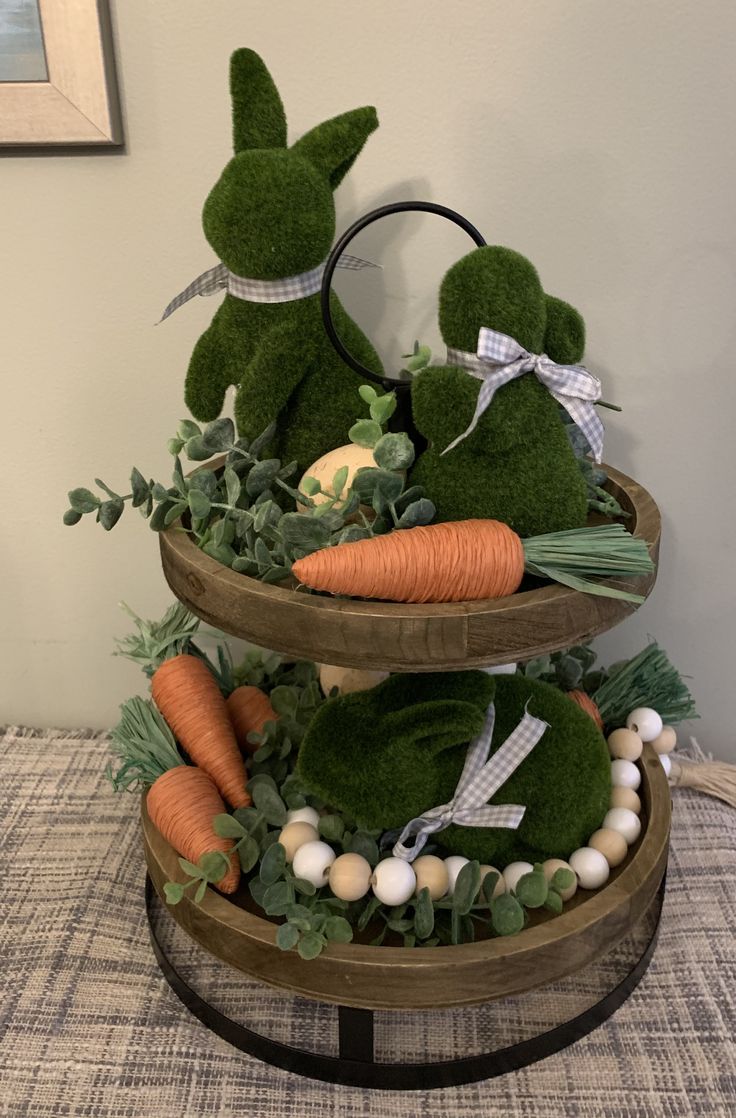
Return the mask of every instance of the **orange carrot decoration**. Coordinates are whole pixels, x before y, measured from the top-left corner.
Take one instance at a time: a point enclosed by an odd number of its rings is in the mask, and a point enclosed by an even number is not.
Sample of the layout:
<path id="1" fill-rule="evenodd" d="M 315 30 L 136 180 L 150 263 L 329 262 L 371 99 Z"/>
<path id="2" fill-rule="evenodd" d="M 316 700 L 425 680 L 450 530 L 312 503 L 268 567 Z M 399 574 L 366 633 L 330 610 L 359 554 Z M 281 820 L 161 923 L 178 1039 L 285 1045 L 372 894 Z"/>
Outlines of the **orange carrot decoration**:
<path id="1" fill-rule="evenodd" d="M 212 778 L 196 766 L 184 765 L 170 729 L 151 701 L 135 697 L 121 705 L 121 720 L 111 733 L 111 747 L 119 762 L 118 767 L 108 766 L 108 776 L 116 790 L 147 789 L 147 805 L 151 820 L 167 841 L 184 857 L 197 864 L 203 855 L 217 851 L 229 856 L 230 867 L 216 885 L 224 893 L 234 893 L 240 879 L 240 864 L 233 840 L 216 835 L 213 826 L 214 817 L 225 812 L 225 806 Z"/>
<path id="2" fill-rule="evenodd" d="M 211 777 L 221 795 L 232 807 L 239 808 L 249 806 L 252 801 L 246 789 L 247 775 L 225 701 L 214 677 L 204 661 L 188 653 L 181 653 L 162 663 L 154 672 L 151 683 L 151 693 L 156 706 L 193 762 Z"/>
<path id="3" fill-rule="evenodd" d="M 581 690 L 573 690 L 566 692 L 567 697 L 577 705 L 594 720 L 600 729 L 603 729 L 604 723 L 597 705 L 593 699 L 585 692 Z"/>
<path id="4" fill-rule="evenodd" d="M 248 733 L 262 734 L 266 721 L 278 721 L 278 716 L 273 709 L 267 695 L 256 686 L 244 685 L 235 689 L 226 700 L 227 710 L 234 729 L 238 743 L 241 749 L 251 754 L 256 752 L 259 746 L 248 741 Z"/>
<path id="5" fill-rule="evenodd" d="M 576 589 L 640 603 L 643 596 L 589 580 L 590 575 L 603 578 L 649 572 L 654 568 L 644 540 L 631 536 L 619 523 L 548 534 L 522 541 L 508 526 L 498 521 L 477 519 L 416 527 L 320 550 L 294 562 L 292 572 L 298 580 L 311 588 L 336 594 L 405 602 L 427 603 L 499 598 L 517 591 L 525 570 L 569 585 Z"/>

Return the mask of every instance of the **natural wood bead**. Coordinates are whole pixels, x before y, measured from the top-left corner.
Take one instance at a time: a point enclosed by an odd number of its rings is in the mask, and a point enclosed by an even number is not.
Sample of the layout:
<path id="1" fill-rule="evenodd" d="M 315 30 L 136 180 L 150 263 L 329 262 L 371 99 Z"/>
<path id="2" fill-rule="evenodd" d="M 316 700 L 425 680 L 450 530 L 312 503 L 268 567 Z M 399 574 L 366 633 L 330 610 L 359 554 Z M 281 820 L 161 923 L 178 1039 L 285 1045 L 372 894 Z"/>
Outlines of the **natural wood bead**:
<path id="1" fill-rule="evenodd" d="M 370 864 L 361 854 L 349 852 L 339 856 L 332 864 L 329 871 L 328 883 L 332 892 L 337 898 L 347 901 L 354 901 L 362 898 L 369 891 L 372 872 Z"/>
<path id="2" fill-rule="evenodd" d="M 657 753 L 661 755 L 670 753 L 675 747 L 677 743 L 677 737 L 675 729 L 673 727 L 665 725 L 660 734 L 650 743 Z"/>
<path id="3" fill-rule="evenodd" d="M 287 824 L 280 833 L 278 840 L 285 848 L 287 862 L 292 862 L 297 850 L 304 844 L 318 839 L 317 829 L 309 823 L 304 821 L 296 821 Z"/>
<path id="4" fill-rule="evenodd" d="M 610 803 L 610 808 L 626 808 L 638 815 L 641 810 L 641 800 L 637 792 L 633 788 L 617 787 L 613 787 L 611 792 Z"/>
<path id="5" fill-rule="evenodd" d="M 574 871 L 568 862 L 560 859 L 553 858 L 545 861 L 542 865 L 546 879 L 550 882 L 557 869 L 564 869 L 569 870 L 573 873 L 574 879 L 573 883 L 566 889 L 560 891 L 563 902 L 566 902 L 574 896 L 577 890 L 577 877 Z"/>
<path id="6" fill-rule="evenodd" d="M 623 862 L 627 854 L 628 846 L 626 840 L 622 834 L 610 828 L 600 828 L 590 837 L 588 845 L 603 854 L 611 868 L 614 868 Z"/>
<path id="7" fill-rule="evenodd" d="M 494 873 L 498 874 L 498 879 L 496 882 L 492 896 L 494 898 L 506 892 L 505 880 L 502 873 L 495 867 L 483 864 L 480 867 L 480 873 L 481 891 L 483 882 L 488 873 Z"/>
<path id="8" fill-rule="evenodd" d="M 624 728 L 613 730 L 607 740 L 610 754 L 612 758 L 626 760 L 634 762 L 641 756 L 643 749 L 643 742 L 635 731 Z"/>
<path id="9" fill-rule="evenodd" d="M 421 855 L 412 864 L 416 877 L 416 895 L 420 892 L 422 888 L 427 887 L 432 900 L 439 900 L 446 894 L 449 886 L 449 873 L 444 861 L 433 855 Z"/>

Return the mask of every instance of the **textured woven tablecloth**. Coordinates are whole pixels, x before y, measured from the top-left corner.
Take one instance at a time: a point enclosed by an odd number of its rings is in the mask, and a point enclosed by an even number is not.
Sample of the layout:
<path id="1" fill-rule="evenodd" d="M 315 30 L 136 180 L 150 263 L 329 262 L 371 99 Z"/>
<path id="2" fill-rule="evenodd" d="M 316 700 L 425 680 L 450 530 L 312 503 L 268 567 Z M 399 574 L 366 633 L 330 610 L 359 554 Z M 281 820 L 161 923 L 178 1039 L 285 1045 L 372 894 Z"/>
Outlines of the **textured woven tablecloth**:
<path id="1" fill-rule="evenodd" d="M 136 798 L 112 794 L 103 777 L 107 750 L 100 734 L 6 730 L 0 748 L 0 1115 L 12 1118 L 235 1118 L 338 1118 L 396 1115 L 412 1118 L 466 1118 L 496 1115 L 512 1118 L 675 1118 L 686 1115 L 720 1118 L 736 1115 L 736 970 L 734 928 L 736 920 L 736 812 L 715 801 L 689 792 L 676 792 L 669 882 L 657 954 L 639 989 L 610 1021 L 576 1045 L 525 1070 L 469 1087 L 407 1093 L 360 1090 L 317 1083 L 265 1065 L 230 1048 L 191 1017 L 166 985 L 152 956 L 142 898 L 143 866 Z M 498 1042 L 487 1035 L 500 1025 L 521 1037 L 554 1003 L 575 1013 L 572 994 L 563 987 L 505 1007 L 500 1017 L 480 1010 L 378 1016 L 377 1054 L 422 1059 L 424 1038 L 434 1033 L 448 1057 Z M 223 967 L 186 941 L 171 944 L 217 1003 L 229 1011 L 234 998 L 246 1002 L 250 1024 L 288 1042 L 329 1052 L 335 1038 L 334 1011 L 271 990 Z M 166 934 L 174 940 L 183 935 L 166 919 Z"/>

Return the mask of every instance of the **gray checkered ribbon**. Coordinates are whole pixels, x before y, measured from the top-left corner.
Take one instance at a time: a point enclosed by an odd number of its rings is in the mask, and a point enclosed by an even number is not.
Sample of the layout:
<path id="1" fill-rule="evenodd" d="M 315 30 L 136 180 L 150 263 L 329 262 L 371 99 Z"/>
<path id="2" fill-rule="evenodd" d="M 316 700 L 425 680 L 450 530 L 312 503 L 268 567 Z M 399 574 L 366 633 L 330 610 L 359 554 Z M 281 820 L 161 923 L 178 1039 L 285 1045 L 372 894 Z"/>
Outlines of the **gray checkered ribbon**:
<path id="1" fill-rule="evenodd" d="M 510 336 L 483 326 L 479 331 L 478 349 L 476 354 L 451 348 L 447 352 L 447 364 L 465 367 L 470 373 L 483 381 L 479 392 L 474 416 L 468 428 L 448 445 L 441 454 L 446 454 L 466 438 L 476 427 L 480 418 L 490 405 L 497 389 L 524 374 L 532 372 L 548 390 L 555 400 L 564 407 L 586 438 L 596 462 L 600 462 L 602 457 L 604 426 L 593 406 L 601 397 L 601 385 L 598 379 L 582 366 L 557 364 L 545 354 L 531 354 Z"/>
<path id="2" fill-rule="evenodd" d="M 283 303 L 297 300 L 314 294 L 320 290 L 325 263 L 310 271 L 296 275 L 273 280 L 263 280 L 241 277 L 230 271 L 224 264 L 220 263 L 199 276 L 168 304 L 159 322 L 163 321 L 179 308 L 195 296 L 211 296 L 224 289 L 231 295 L 245 301 L 259 303 Z M 339 256 L 337 267 L 352 270 L 380 267 L 373 263 L 348 254 Z"/>
<path id="3" fill-rule="evenodd" d="M 495 706 L 491 702 L 481 734 L 469 745 L 464 766 L 452 800 L 445 804 L 431 809 L 409 822 L 403 829 L 392 851 L 394 856 L 412 862 L 427 843 L 428 836 L 453 824 L 470 827 L 486 827 L 516 829 L 522 821 L 526 808 L 520 805 L 489 805 L 487 801 L 509 778 L 538 743 L 549 724 L 525 712 L 521 721 L 492 757 L 488 760 L 495 720 Z M 412 837 L 414 843 L 406 845 Z"/>

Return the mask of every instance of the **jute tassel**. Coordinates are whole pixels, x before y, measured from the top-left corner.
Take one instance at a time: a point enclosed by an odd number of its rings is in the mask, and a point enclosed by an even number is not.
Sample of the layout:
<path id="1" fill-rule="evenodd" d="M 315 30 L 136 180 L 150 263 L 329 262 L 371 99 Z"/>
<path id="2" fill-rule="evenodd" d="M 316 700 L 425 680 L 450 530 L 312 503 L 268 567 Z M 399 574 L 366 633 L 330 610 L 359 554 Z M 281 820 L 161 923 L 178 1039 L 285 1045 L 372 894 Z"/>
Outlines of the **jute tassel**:
<path id="1" fill-rule="evenodd" d="M 717 762 L 706 758 L 695 739 L 690 740 L 696 755 L 703 756 L 704 760 L 692 760 L 671 754 L 671 768 L 669 778 L 670 784 L 675 787 L 692 789 L 717 798 L 736 808 L 736 765 L 725 762 Z"/>

